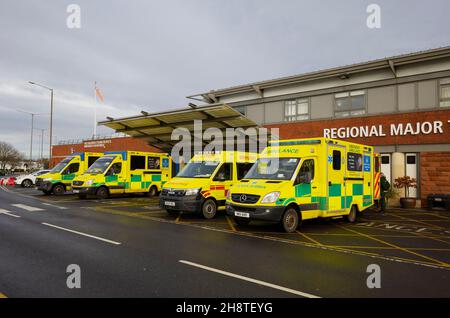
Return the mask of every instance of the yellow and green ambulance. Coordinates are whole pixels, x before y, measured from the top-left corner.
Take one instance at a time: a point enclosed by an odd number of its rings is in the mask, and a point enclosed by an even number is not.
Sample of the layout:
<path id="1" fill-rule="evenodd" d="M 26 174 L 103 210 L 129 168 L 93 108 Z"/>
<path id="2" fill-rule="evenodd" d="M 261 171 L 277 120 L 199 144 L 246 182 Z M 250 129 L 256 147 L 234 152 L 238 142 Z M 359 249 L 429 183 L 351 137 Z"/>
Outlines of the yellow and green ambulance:
<path id="1" fill-rule="evenodd" d="M 254 220 L 270 221 L 279 223 L 286 232 L 294 232 L 302 220 L 343 216 L 350 222 L 355 222 L 357 214 L 373 205 L 374 201 L 374 181 L 375 157 L 373 147 L 349 142 L 323 138 L 312 138 L 308 139 L 282 140 L 272 142 L 262 153 L 245 177 L 232 188 L 227 198 L 227 214 L 234 217 L 237 224 L 245 225 Z"/>
<path id="2" fill-rule="evenodd" d="M 70 191 L 73 179 L 82 174 L 98 159 L 103 155 L 103 153 L 85 152 L 83 153 L 74 153 L 64 159 L 55 166 L 50 172 L 40 176 L 36 180 L 36 188 L 44 192 L 44 194 L 50 194 L 61 195 L 68 191 Z"/>
<path id="3" fill-rule="evenodd" d="M 73 180 L 73 192 L 78 194 L 79 198 L 85 198 L 89 195 L 95 196 L 100 199 L 108 198 L 110 194 L 143 193 L 153 196 L 160 192 L 162 187 L 172 177 L 172 164 L 171 157 L 165 153 L 157 153 L 133 151 L 120 151 L 118 152 L 107 152 L 92 165 L 83 175 L 79 176 Z"/>
<path id="4" fill-rule="evenodd" d="M 251 153 L 232 151 L 224 151 L 222 152 L 206 152 L 195 154 L 189 162 L 177 176 L 165 184 L 160 195 L 160 207 L 164 209 L 170 214 L 175 214 L 181 211 L 201 213 L 207 220 L 215 217 L 218 210 L 225 210 L 225 204 L 226 196 L 231 187 L 239 180 L 243 178 L 257 158 L 257 154 Z"/>

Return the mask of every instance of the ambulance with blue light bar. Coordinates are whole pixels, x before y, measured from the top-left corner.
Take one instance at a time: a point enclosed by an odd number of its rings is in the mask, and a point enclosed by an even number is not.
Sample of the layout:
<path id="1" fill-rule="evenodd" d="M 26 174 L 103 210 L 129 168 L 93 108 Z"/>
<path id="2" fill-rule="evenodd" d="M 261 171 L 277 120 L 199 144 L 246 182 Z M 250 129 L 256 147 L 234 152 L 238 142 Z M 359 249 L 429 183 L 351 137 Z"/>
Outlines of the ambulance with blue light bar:
<path id="1" fill-rule="evenodd" d="M 285 232 L 295 232 L 302 220 L 343 216 L 350 222 L 355 222 L 358 212 L 362 212 L 374 204 L 374 182 L 375 156 L 373 147 L 349 142 L 324 138 L 312 138 L 274 141 L 266 148 L 244 178 L 234 185 L 227 197 L 227 214 L 233 217 L 238 225 L 247 225 L 250 221 L 257 220 L 268 221 L 279 223 Z"/>
<path id="2" fill-rule="evenodd" d="M 139 193 L 143 193 L 149 196 L 154 196 L 160 192 L 162 187 L 172 176 L 172 161 L 170 156 L 165 153 L 157 153 L 133 151 L 120 151 L 116 152 L 107 152 L 92 165 L 83 175 L 79 176 L 73 180 L 73 192 L 77 194 L 82 199 L 88 196 L 94 196 L 99 199 L 106 199 L 112 194 Z"/>

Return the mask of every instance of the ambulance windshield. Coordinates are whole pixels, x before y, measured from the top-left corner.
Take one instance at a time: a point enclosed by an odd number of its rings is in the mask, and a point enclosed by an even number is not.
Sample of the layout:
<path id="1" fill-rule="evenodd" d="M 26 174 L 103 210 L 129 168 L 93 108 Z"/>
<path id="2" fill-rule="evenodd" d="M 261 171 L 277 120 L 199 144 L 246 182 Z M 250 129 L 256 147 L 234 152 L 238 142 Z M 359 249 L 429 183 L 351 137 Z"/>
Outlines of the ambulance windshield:
<path id="1" fill-rule="evenodd" d="M 74 157 L 67 157 L 56 165 L 50 172 L 51 173 L 58 173 L 62 171 L 73 158 Z"/>
<path id="2" fill-rule="evenodd" d="M 219 161 L 203 161 L 199 162 L 189 162 L 184 168 L 177 176 L 178 177 L 189 178 L 210 178 L 213 173 L 218 165 L 219 165 Z"/>
<path id="3" fill-rule="evenodd" d="M 296 169 L 300 158 L 259 158 L 256 162 L 251 168 L 244 178 L 247 179 L 255 179 L 278 180 L 290 180 Z"/>
<path id="4" fill-rule="evenodd" d="M 96 160 L 86 172 L 86 174 L 100 174 L 104 173 L 111 163 L 115 158 L 114 156 L 110 156 L 106 157 L 102 157 Z"/>

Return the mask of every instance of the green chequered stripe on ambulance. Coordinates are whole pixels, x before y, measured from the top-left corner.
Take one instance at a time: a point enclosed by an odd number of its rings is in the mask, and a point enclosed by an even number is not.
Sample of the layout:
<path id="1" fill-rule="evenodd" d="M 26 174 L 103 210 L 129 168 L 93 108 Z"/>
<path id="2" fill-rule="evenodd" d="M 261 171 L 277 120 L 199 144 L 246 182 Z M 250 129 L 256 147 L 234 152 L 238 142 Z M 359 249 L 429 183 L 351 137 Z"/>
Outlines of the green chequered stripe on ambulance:
<path id="1" fill-rule="evenodd" d="M 333 184 L 329 185 L 329 199 L 331 200 L 340 199 L 340 204 L 342 209 L 349 208 L 353 202 L 355 197 L 359 196 L 363 203 L 363 206 L 368 206 L 372 204 L 372 195 L 363 195 L 363 183 L 354 184 L 348 185 L 352 187 L 352 195 L 343 195 L 342 190 L 342 184 Z M 301 184 L 295 186 L 295 198 L 280 198 L 276 201 L 276 205 L 280 205 L 285 206 L 292 202 L 296 201 L 296 198 L 305 197 L 311 197 L 311 203 L 319 203 L 320 208 L 319 209 L 323 210 L 327 209 L 328 198 L 320 196 L 311 196 L 311 184 Z"/>

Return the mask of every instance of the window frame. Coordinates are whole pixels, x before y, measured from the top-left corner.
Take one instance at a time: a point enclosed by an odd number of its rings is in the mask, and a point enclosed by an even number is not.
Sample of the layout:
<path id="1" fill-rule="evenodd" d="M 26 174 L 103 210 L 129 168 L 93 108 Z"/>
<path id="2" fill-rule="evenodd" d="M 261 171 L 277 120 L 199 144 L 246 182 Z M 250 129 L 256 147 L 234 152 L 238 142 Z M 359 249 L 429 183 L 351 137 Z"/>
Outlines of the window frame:
<path id="1" fill-rule="evenodd" d="M 234 180 L 233 175 L 233 163 L 229 163 L 225 162 L 219 167 L 214 175 L 213 180 L 214 181 L 221 182 L 232 181 Z M 230 177 L 229 179 L 221 180 L 218 179 L 218 176 L 222 168 L 226 167 L 228 164 L 230 168 Z"/>
<path id="2" fill-rule="evenodd" d="M 359 153 L 353 152 L 347 152 L 347 170 L 351 172 L 362 172 L 363 170 L 363 155 Z M 355 170 L 349 163 L 349 161 L 350 155 L 354 156 L 357 158 L 359 158 L 361 163 L 360 166 L 355 165 Z M 358 169 L 359 168 L 361 169 Z"/>
<path id="3" fill-rule="evenodd" d="M 298 99 L 293 99 L 285 100 L 284 103 L 283 122 L 305 121 L 310 119 L 310 99 L 308 98 L 296 98 Z M 299 110 L 299 106 L 302 104 L 306 104 L 307 108 L 305 113 L 300 113 Z M 288 107 L 292 107 L 293 105 L 295 108 L 295 113 L 293 114 L 289 114 L 287 113 Z M 304 117 L 305 118 L 300 118 L 300 117 Z"/>
<path id="4" fill-rule="evenodd" d="M 130 155 L 130 171 L 143 170 L 147 169 L 146 168 L 147 163 L 147 159 L 145 155 Z M 142 157 L 143 159 L 143 167 L 141 168 L 137 168 L 132 165 L 134 165 L 133 158 L 137 158 L 135 157 Z"/>
<path id="5" fill-rule="evenodd" d="M 302 162 L 300 166 L 299 170 L 295 179 L 294 185 L 300 184 L 312 184 L 314 180 L 315 176 L 315 159 L 313 158 L 305 158 Z M 304 183 L 300 182 L 300 178 L 302 174 L 302 169 L 306 163 L 306 162 L 310 162 L 308 161 L 312 161 L 312 173 L 311 180 L 307 183 L 306 182 Z"/>
<path id="6" fill-rule="evenodd" d="M 332 152 L 332 167 L 334 171 L 341 171 L 342 169 L 342 152 L 343 151 L 334 149 Z M 339 158 L 338 160 L 339 164 L 339 168 L 337 170 L 336 165 L 336 163 L 335 158 Z M 335 153 L 339 153 L 340 154 L 336 157 L 337 154 Z"/>
<path id="7" fill-rule="evenodd" d="M 450 97 L 443 98 L 443 89 L 449 89 L 450 91 L 450 78 L 444 78 L 446 79 L 441 79 L 439 82 L 439 107 L 443 107 L 442 108 L 446 107 L 450 107 Z"/>
<path id="8" fill-rule="evenodd" d="M 334 94 L 333 102 L 334 104 L 334 117 L 341 118 L 349 117 L 367 115 L 367 90 L 359 90 L 347 91 Z M 363 96 L 363 104 L 362 108 L 353 108 L 352 97 L 356 96 Z M 349 105 L 349 109 L 345 110 L 339 110 L 337 101 L 341 99 L 347 99 Z M 338 95 L 342 95 L 346 94 L 347 96 L 338 97 Z"/>

